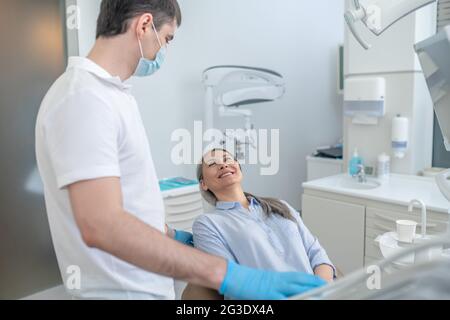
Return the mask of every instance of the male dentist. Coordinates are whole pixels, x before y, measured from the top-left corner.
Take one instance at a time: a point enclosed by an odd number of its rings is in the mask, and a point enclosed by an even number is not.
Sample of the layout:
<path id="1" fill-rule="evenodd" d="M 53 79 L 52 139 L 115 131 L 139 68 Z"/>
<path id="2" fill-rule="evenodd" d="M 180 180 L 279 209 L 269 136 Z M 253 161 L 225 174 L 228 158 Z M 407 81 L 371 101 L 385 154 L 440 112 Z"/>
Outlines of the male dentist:
<path id="1" fill-rule="evenodd" d="M 97 26 L 97 40 L 88 57 L 71 57 L 66 71 L 53 85 L 42 102 L 36 125 L 36 148 L 38 167 L 44 184 L 46 205 L 52 237 L 61 273 L 67 290 L 74 298 L 89 299 L 174 299 L 173 278 L 216 290 L 223 295 L 237 299 L 282 299 L 325 284 L 315 276 L 302 273 L 281 273 L 251 269 L 199 251 L 189 246 L 192 240 L 190 234 L 166 229 L 163 203 L 148 142 L 136 101 L 130 92 L 130 86 L 123 82 L 133 76 L 150 76 L 161 67 L 167 47 L 181 21 L 181 13 L 177 0 L 103 0 Z"/>

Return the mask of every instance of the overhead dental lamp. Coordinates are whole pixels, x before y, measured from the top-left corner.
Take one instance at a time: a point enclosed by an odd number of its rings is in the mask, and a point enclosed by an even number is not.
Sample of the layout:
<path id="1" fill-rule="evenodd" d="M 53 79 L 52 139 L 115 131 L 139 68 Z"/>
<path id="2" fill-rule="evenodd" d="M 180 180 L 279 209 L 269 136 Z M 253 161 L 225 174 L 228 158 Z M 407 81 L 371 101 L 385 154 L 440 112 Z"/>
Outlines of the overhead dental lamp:
<path id="1" fill-rule="evenodd" d="M 254 105 L 279 99 L 285 94 L 285 82 L 282 75 L 272 70 L 242 66 L 215 66 L 205 70 L 203 74 L 203 82 L 206 88 L 205 101 L 205 130 L 214 129 L 214 120 L 215 110 L 218 109 L 220 117 L 243 117 L 245 120 L 245 136 L 229 137 L 235 140 L 237 147 L 246 144 L 253 144 L 256 139 L 253 124 L 251 123 L 252 111 L 248 109 L 241 109 L 242 106 Z"/>
<path id="2" fill-rule="evenodd" d="M 419 58 L 433 102 L 436 115 L 444 138 L 444 143 L 446 148 L 450 153 L 450 24 L 433 37 L 427 39 L 415 45 L 415 49 Z M 437 177 L 437 183 L 444 196 L 450 201 L 450 170 L 448 170 Z"/>
<path id="3" fill-rule="evenodd" d="M 435 0 L 353 0 L 354 9 L 350 10 L 345 13 L 345 19 L 349 28 L 356 40 L 360 43 L 363 48 L 367 50 L 371 48 L 371 45 L 366 42 L 361 36 L 356 29 L 356 23 L 360 21 L 375 35 L 379 36 L 391 26 L 398 21 L 415 11 L 437 1 Z"/>

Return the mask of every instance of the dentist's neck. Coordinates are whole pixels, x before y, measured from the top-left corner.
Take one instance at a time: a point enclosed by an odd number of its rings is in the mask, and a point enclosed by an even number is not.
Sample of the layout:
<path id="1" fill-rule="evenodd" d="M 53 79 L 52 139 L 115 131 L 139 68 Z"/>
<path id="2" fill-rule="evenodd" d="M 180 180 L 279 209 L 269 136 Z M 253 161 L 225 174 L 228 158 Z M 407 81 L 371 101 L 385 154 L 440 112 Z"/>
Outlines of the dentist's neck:
<path id="1" fill-rule="evenodd" d="M 224 202 L 239 202 L 244 208 L 248 209 L 250 205 L 250 204 L 244 193 L 243 188 L 239 185 L 235 185 L 237 186 L 231 186 L 228 188 L 215 193 L 216 196 L 219 201 Z"/>
<path id="2" fill-rule="evenodd" d="M 125 34 L 107 38 L 102 37 L 96 40 L 95 44 L 88 56 L 88 58 L 100 66 L 113 76 L 118 76 L 123 81 L 127 80 L 134 74 L 139 60 L 140 54 L 137 39 L 135 45 L 130 45 L 130 35 L 127 33 Z"/>

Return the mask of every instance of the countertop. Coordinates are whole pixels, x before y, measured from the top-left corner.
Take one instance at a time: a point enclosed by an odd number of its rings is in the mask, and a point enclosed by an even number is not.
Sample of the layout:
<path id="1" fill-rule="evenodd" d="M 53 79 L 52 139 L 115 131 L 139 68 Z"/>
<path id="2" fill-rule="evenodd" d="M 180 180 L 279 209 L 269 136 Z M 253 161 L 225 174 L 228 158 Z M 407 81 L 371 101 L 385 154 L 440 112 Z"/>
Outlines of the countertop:
<path id="1" fill-rule="evenodd" d="M 342 164 L 344 163 L 343 159 L 337 159 L 331 158 L 319 157 L 311 155 L 310 155 L 306 157 L 306 160 L 309 161 L 319 162 L 326 163 L 333 163 Z"/>
<path id="2" fill-rule="evenodd" d="M 398 205 L 407 206 L 412 199 L 421 199 L 426 205 L 428 210 L 443 213 L 449 213 L 450 204 L 441 193 L 434 179 L 434 178 L 404 175 L 392 174 L 389 180 L 382 182 L 380 187 L 368 190 L 358 190 L 345 188 L 340 185 L 343 178 L 351 178 L 346 174 L 342 174 L 304 183 L 303 186 L 305 190 L 314 190 L 334 193 L 352 197 L 384 202 Z M 381 182 L 374 178 L 368 178 Z"/>

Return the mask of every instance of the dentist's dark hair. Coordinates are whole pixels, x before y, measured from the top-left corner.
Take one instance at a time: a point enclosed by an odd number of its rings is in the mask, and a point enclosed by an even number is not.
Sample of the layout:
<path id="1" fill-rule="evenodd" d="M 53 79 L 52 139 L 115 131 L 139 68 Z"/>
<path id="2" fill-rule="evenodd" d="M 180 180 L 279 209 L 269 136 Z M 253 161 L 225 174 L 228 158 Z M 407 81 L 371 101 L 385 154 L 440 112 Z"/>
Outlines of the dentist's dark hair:
<path id="1" fill-rule="evenodd" d="M 103 37 L 113 37 L 127 32 L 130 20 L 140 15 L 147 13 L 151 13 L 153 16 L 155 26 L 158 31 L 164 24 L 171 23 L 175 20 L 178 26 L 181 26 L 182 17 L 181 10 L 177 0 L 102 0 L 100 9 L 100 13 L 97 22 L 97 27 L 96 38 Z"/>
<path id="2" fill-rule="evenodd" d="M 293 216 L 289 207 L 284 202 L 274 198 L 265 197 L 261 197 L 255 196 L 245 191 L 244 193 L 247 199 L 253 198 L 259 203 L 263 210 L 266 215 L 269 216 L 272 214 L 276 214 L 281 216 L 286 219 L 296 222 L 296 220 Z M 204 191 L 201 187 L 201 194 L 205 201 L 211 205 L 215 207 L 218 201 L 218 200 L 214 193 L 210 190 Z M 197 178 L 200 183 L 203 179 L 203 175 L 204 155 L 201 160 L 197 166 Z M 229 154 L 238 163 L 240 168 L 241 168 L 238 160 L 229 152 L 225 149 L 215 148 L 205 154 L 205 155 L 217 151 L 222 151 Z"/>

